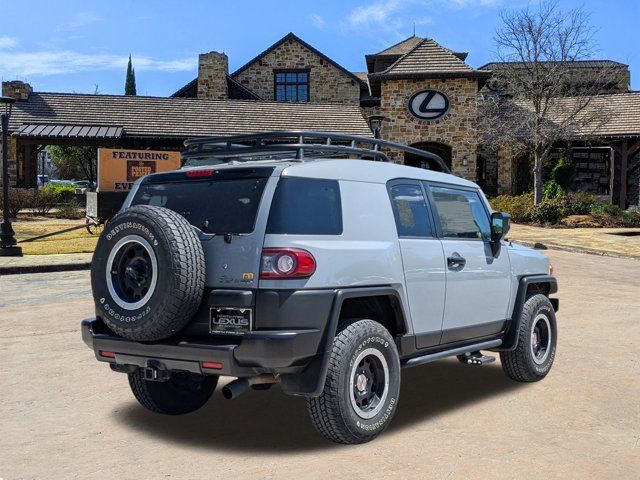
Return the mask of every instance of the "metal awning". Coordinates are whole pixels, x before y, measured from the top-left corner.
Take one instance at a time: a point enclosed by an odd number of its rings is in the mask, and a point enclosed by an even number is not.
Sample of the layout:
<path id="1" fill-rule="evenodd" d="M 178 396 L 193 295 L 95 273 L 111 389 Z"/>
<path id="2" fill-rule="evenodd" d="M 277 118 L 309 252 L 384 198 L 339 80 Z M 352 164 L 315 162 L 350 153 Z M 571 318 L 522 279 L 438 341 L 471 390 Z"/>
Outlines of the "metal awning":
<path id="1" fill-rule="evenodd" d="M 117 139 L 122 137 L 123 131 L 123 126 L 103 125 L 68 125 L 46 124 L 25 124 L 13 133 L 14 136 L 32 138 L 74 138 L 97 139 Z"/>

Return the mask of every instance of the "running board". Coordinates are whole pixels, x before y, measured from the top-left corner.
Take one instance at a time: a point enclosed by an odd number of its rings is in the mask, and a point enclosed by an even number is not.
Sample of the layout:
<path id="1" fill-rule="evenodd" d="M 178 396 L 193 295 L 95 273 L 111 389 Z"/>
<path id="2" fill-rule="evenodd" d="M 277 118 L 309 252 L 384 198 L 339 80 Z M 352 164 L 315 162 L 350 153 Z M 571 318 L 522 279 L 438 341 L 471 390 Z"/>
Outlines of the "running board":
<path id="1" fill-rule="evenodd" d="M 402 363 L 402 367 L 410 367 L 427 363 L 451 356 L 454 356 L 471 352 L 498 347 L 502 344 L 502 339 L 496 339 L 474 344 L 464 346 L 442 351 L 411 358 L 403 362 Z"/>

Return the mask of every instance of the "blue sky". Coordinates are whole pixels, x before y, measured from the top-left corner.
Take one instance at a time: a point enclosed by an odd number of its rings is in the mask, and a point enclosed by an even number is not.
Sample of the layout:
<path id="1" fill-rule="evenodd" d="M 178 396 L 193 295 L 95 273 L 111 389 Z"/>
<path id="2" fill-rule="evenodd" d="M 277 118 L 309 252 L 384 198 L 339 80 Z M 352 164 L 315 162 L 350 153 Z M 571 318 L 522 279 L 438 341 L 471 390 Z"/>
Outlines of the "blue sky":
<path id="1" fill-rule="evenodd" d="M 493 59 L 493 35 L 499 24 L 499 13 L 502 9 L 525 7 L 527 2 L 503 0 L 409 0 L 349 1 L 345 0 L 301 1 L 149 1 L 24 0 L 20 2 L 3 2 L 0 32 L 0 75 L 3 80 L 19 79 L 30 82 L 35 90 L 93 93 L 97 85 L 100 93 L 123 94 L 127 56 L 132 53 L 139 94 L 164 96 L 172 93 L 197 75 L 197 54 L 213 50 L 224 51 L 229 57 L 231 72 L 290 31 L 296 34 L 351 71 L 365 71 L 364 54 L 373 53 L 411 35 L 415 22 L 417 35 L 431 37 L 448 48 L 469 52 L 468 63 L 476 68 Z M 597 57 L 616 60 L 630 65 L 633 89 L 640 89 L 640 37 L 636 26 L 640 14 L 640 0 L 561 0 L 560 7 L 566 9 L 582 5 L 591 15 L 592 24 L 596 29 Z"/>

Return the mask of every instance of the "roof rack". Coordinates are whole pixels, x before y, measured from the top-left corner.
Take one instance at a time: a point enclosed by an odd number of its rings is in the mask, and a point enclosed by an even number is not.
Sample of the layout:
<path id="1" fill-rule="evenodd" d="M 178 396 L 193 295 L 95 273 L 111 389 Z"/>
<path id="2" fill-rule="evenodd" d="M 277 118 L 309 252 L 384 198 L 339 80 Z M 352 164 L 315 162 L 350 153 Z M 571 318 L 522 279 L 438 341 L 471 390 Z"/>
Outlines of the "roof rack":
<path id="1" fill-rule="evenodd" d="M 278 159 L 294 161 L 312 161 L 320 155 L 324 158 L 337 155 L 368 159 L 394 163 L 381 148 L 406 152 L 427 159 L 434 170 L 450 173 L 448 168 L 442 158 L 433 153 L 380 139 L 328 132 L 292 130 L 290 131 L 277 131 L 221 137 L 206 137 L 187 139 L 184 143 L 187 150 L 182 153 L 183 160 L 204 160 L 209 157 L 221 162 L 240 161 L 252 161 L 258 159 Z"/>

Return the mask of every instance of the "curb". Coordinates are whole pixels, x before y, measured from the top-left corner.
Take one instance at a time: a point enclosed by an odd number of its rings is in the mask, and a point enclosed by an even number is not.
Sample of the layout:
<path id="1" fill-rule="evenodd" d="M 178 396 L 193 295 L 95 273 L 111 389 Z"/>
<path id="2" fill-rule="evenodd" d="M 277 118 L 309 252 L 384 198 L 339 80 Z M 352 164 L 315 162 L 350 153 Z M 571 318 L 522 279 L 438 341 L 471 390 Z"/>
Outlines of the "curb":
<path id="1" fill-rule="evenodd" d="M 45 273 L 69 271 L 73 271 L 86 270 L 90 268 L 92 262 L 77 262 L 75 263 L 65 263 L 49 265 L 35 265 L 13 266 L 6 266 L 4 267 L 0 266 L 0 275 L 30 274 L 35 273 Z"/>
<path id="2" fill-rule="evenodd" d="M 632 255 L 628 255 L 581 247 L 577 247 L 548 243 L 534 242 L 523 240 L 513 239 L 509 239 L 509 241 L 520 244 L 526 247 L 533 248 L 537 250 L 553 249 L 575 253 L 579 253 L 617 258 L 625 258 L 637 260 L 640 260 L 640 257 Z"/>

